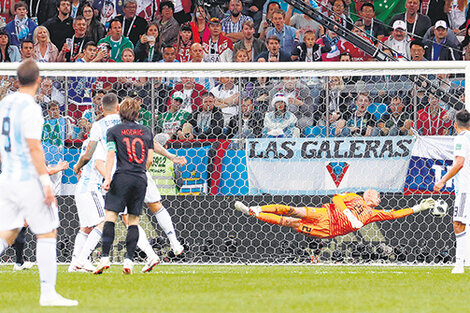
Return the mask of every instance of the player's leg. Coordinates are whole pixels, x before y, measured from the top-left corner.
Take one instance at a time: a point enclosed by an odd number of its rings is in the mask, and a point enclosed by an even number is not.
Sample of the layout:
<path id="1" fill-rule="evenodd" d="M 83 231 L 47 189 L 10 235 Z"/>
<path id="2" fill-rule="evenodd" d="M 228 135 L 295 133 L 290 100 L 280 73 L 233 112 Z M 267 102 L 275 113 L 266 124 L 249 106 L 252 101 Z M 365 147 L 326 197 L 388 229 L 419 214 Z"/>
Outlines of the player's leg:
<path id="1" fill-rule="evenodd" d="M 24 253 L 25 239 L 26 227 L 23 227 L 18 234 L 13 245 L 13 246 L 15 250 L 16 258 L 15 263 L 12 271 L 16 271 L 29 269 L 33 267 L 34 263 L 26 261 L 24 261 Z"/>
<path id="2" fill-rule="evenodd" d="M 104 222 L 102 222 L 95 226 L 89 234 L 85 243 L 77 259 L 77 264 L 80 268 L 84 268 L 87 271 L 94 271 L 95 268 L 89 259 L 90 255 L 95 249 L 102 237 Z"/>
<path id="3" fill-rule="evenodd" d="M 80 270 L 80 267 L 76 266 L 78 265 L 78 258 L 87 239 L 92 229 L 91 227 L 80 227 L 80 228 L 75 238 L 74 244 L 74 248 L 72 254 L 72 258 L 71 263 L 68 270 L 70 272 Z"/>
<path id="4" fill-rule="evenodd" d="M 265 222 L 272 224 L 289 227 L 294 229 L 298 228 L 301 222 L 301 219 L 276 215 L 276 214 L 269 213 L 265 213 L 261 212 L 255 217 L 258 219 Z"/>
<path id="5" fill-rule="evenodd" d="M 12 187 L 9 183 L 0 182 L 0 190 L 2 191 L 0 194 L 0 253 L 1 256 L 9 246 L 13 244 L 20 230 L 24 225 L 24 217 L 20 207 L 19 208 L 17 204 L 14 195 L 9 191 Z"/>
<path id="6" fill-rule="evenodd" d="M 129 223 L 127 231 L 126 240 L 126 255 L 124 260 L 123 271 L 124 274 L 131 274 L 133 270 L 133 261 L 137 244 L 139 237 L 139 231 L 138 226 L 139 216 L 137 216 L 132 214 L 128 214 L 128 223 Z"/>
<path id="7" fill-rule="evenodd" d="M 452 273 L 457 274 L 464 273 L 464 265 L 467 246 L 468 237 L 466 229 L 467 217 L 467 213 L 466 211 L 470 205 L 470 200 L 467 199 L 467 194 L 463 193 L 459 193 L 456 195 L 455 204 L 453 222 L 453 226 L 456 238 L 456 261 L 454 269 L 453 268 Z"/>
<path id="8" fill-rule="evenodd" d="M 13 244 L 21 228 L 22 227 L 4 231 L 0 231 L 0 255 L 2 255 L 5 250 L 11 245 Z"/>
<path id="9" fill-rule="evenodd" d="M 235 201 L 235 208 L 244 214 L 256 216 L 261 213 L 267 213 L 272 214 L 292 217 L 297 218 L 303 218 L 307 216 L 310 208 L 306 207 L 294 207 L 285 205 L 277 204 L 273 204 L 261 206 L 255 206 L 249 207 L 239 201 Z"/>

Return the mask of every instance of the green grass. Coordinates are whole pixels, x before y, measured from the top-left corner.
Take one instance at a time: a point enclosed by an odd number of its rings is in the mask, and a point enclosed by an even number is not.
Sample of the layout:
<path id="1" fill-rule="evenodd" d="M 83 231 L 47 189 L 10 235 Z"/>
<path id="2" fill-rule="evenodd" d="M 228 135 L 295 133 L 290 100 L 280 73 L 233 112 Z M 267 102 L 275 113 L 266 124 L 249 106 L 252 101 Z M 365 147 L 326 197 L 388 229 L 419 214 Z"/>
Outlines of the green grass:
<path id="1" fill-rule="evenodd" d="M 59 266 L 57 290 L 63 295 L 80 301 L 79 307 L 65 310 L 60 308 L 42 308 L 38 307 L 39 283 L 37 268 L 21 272 L 11 272 L 12 266 L 0 266 L 0 312 L 185 312 L 235 312 L 239 313 L 254 312 L 336 312 L 340 313 L 347 312 L 469 312 L 468 292 L 470 284 L 470 274 L 450 275 L 451 267 L 329 266 L 198 266 L 166 265 L 156 267 L 152 273 L 140 274 L 140 266 L 136 266 L 136 273 L 129 276 L 122 275 L 120 266 L 116 265 L 102 275 L 94 275 L 83 273 L 66 273 L 67 266 Z"/>

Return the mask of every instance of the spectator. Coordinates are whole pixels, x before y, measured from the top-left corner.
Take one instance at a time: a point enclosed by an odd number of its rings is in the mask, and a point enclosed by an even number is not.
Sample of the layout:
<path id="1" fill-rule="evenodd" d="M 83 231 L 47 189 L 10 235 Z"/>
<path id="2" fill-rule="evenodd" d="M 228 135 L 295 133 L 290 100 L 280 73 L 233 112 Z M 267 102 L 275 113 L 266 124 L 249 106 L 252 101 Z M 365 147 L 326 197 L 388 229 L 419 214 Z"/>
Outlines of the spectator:
<path id="1" fill-rule="evenodd" d="M 195 78 L 191 77 L 181 77 L 181 83 L 176 84 L 172 93 L 177 92 L 181 92 L 183 96 L 183 103 L 181 109 L 191 113 L 195 111 L 200 109 L 202 105 L 202 100 L 201 95 L 207 93 L 207 91 L 204 86 L 195 82 Z"/>
<path id="2" fill-rule="evenodd" d="M 321 34 L 321 26 L 314 20 L 305 14 L 296 13 L 292 15 L 293 8 L 290 4 L 286 13 L 286 19 L 285 23 L 293 27 L 299 31 L 300 39 L 303 39 L 305 32 L 310 30 L 314 32 L 317 38 L 319 38 Z"/>
<path id="3" fill-rule="evenodd" d="M 109 30 L 111 21 L 116 17 L 117 13 L 118 12 L 122 11 L 122 1 L 112 0 L 106 0 L 102 1 L 94 2 L 94 4 L 99 13 L 98 12 L 100 21 L 105 27 L 105 28 Z"/>
<path id="4" fill-rule="evenodd" d="M 110 62 L 115 62 L 114 60 L 110 59 L 111 49 L 112 49 L 110 45 L 108 43 L 104 42 L 98 45 L 97 53 L 95 58 L 94 61 L 97 62 L 101 62 L 105 63 Z"/>
<path id="5" fill-rule="evenodd" d="M 210 93 L 206 93 L 202 95 L 203 102 L 202 109 L 197 111 L 193 112 L 187 123 L 184 124 L 182 130 L 184 137 L 191 140 L 194 139 L 221 139 L 225 137 L 223 133 L 224 121 L 223 115 L 220 109 L 215 106 L 215 97 Z"/>
<path id="6" fill-rule="evenodd" d="M 329 52 L 325 53 L 322 54 L 322 61 L 339 61 L 339 55 L 341 54 L 341 50 L 339 48 L 340 45 L 339 38 L 336 33 L 329 30 L 327 30 L 324 36 L 317 40 L 317 44 L 321 46 L 330 47 L 330 48 Z"/>
<path id="7" fill-rule="evenodd" d="M 452 120 L 449 115 L 447 111 L 440 106 L 440 99 L 432 95 L 428 95 L 428 105 L 422 109 L 417 112 L 417 121 L 416 125 L 418 132 L 422 135 L 428 136 L 437 135 L 449 135 L 451 134 L 450 130 L 452 126 Z"/>
<path id="8" fill-rule="evenodd" d="M 340 54 L 339 61 L 342 62 L 351 62 L 352 60 L 351 54 L 349 52 L 345 51 Z"/>
<path id="9" fill-rule="evenodd" d="M 90 3 L 86 2 L 85 3 L 83 7 L 83 15 L 85 19 L 87 24 L 87 28 L 85 36 L 86 37 L 90 38 L 90 40 L 96 43 L 100 40 L 106 36 L 106 30 L 103 24 L 100 23 L 97 18 L 94 14 L 94 9 L 93 7 Z"/>
<path id="10" fill-rule="evenodd" d="M 407 35 L 406 30 L 406 23 L 400 20 L 396 20 L 393 25 L 393 30 L 390 36 L 384 43 L 388 48 L 389 46 L 392 50 L 392 55 L 397 59 L 403 58 L 407 59 L 411 59 L 411 53 L 410 48 L 411 38 Z"/>
<path id="11" fill-rule="evenodd" d="M 321 118 L 325 118 L 328 111 L 331 114 L 329 118 L 335 121 L 340 120 L 338 119 L 348 120 L 351 114 L 349 110 L 351 104 L 347 93 L 343 92 L 345 88 L 343 79 L 339 76 L 333 76 L 328 78 L 318 97 L 316 98 L 318 109 L 314 114 L 315 120 L 319 120 Z"/>
<path id="12" fill-rule="evenodd" d="M 274 80 L 267 77 L 257 77 L 254 83 L 252 91 L 252 97 L 255 101 L 255 110 L 261 113 L 263 117 L 265 113 L 268 109 L 269 105 L 269 93 L 274 87 Z"/>
<path id="13" fill-rule="evenodd" d="M 123 9 L 124 15 L 120 15 L 115 18 L 120 21 L 122 26 L 122 31 L 125 37 L 129 39 L 133 44 L 135 46 L 139 40 L 140 36 L 146 32 L 147 26 L 147 21 L 143 18 L 136 15 L 137 11 L 137 0 L 125 0 L 124 2 Z"/>
<path id="14" fill-rule="evenodd" d="M 10 45 L 9 40 L 8 34 L 6 33 L 4 29 L 0 29 L 0 62 L 21 62 L 21 56 L 18 47 L 14 46 L 15 45 Z"/>
<path id="15" fill-rule="evenodd" d="M 209 27 L 211 34 L 207 40 L 203 42 L 204 58 L 204 62 L 231 62 L 233 57 L 233 45 L 232 41 L 222 34 L 220 20 L 217 18 L 211 18 L 209 22 Z"/>
<path id="16" fill-rule="evenodd" d="M 184 140 L 185 136 L 182 131 L 182 127 L 190 117 L 190 113 L 182 108 L 182 106 L 184 99 L 183 93 L 179 91 L 175 91 L 172 95 L 170 100 L 170 104 L 168 110 L 164 113 L 157 116 L 157 132 L 163 132 L 169 135 L 171 139 L 177 139 Z"/>
<path id="17" fill-rule="evenodd" d="M 393 17 L 390 22 L 390 25 L 393 25 L 396 20 L 401 20 L 407 23 L 406 31 L 411 38 L 417 37 L 417 39 L 420 39 L 432 25 L 430 18 L 428 16 L 418 13 L 419 5 L 421 0 L 406 0 L 405 6 L 406 10 L 404 13 L 398 14 Z"/>
<path id="18" fill-rule="evenodd" d="M 177 56 L 176 54 L 176 59 L 180 62 L 189 62 L 190 58 L 190 52 L 191 46 L 194 42 L 194 38 L 192 36 L 193 33 L 189 24 L 183 24 L 181 27 L 180 32 L 176 46 Z"/>
<path id="19" fill-rule="evenodd" d="M 273 36 L 268 37 L 266 45 L 267 51 L 262 52 L 256 57 L 256 61 L 261 62 L 287 62 L 291 61 L 290 54 L 280 49 L 280 39 L 275 35 L 271 35 Z"/>
<path id="20" fill-rule="evenodd" d="M 357 47 L 348 41 L 343 39 L 339 39 L 337 46 L 340 52 L 340 58 L 342 53 L 347 52 L 352 60 L 349 61 L 373 61 L 374 59 L 363 51 L 363 50 Z M 369 38 L 366 33 L 364 25 L 362 21 L 363 20 L 359 20 L 354 23 L 354 27 L 352 31 L 353 33 L 367 41 L 372 45 L 374 44 Z M 327 41 L 324 42 L 327 43 Z"/>
<path id="21" fill-rule="evenodd" d="M 254 103 L 252 98 L 248 97 L 244 97 L 242 101 L 240 112 L 239 114 L 231 118 L 228 125 L 227 138 L 233 139 L 252 138 L 257 138 L 261 135 L 263 127 L 263 117 L 260 113 L 255 111 Z"/>
<path id="22" fill-rule="evenodd" d="M 272 15 L 274 11 L 282 9 L 281 8 L 279 2 L 272 0 L 267 5 L 267 12 L 262 21 L 260 25 L 260 29 L 258 30 L 259 34 L 259 38 L 264 41 L 267 37 L 267 32 L 271 30 L 274 26 L 273 22 L 272 21 Z"/>
<path id="23" fill-rule="evenodd" d="M 455 0 L 446 0 L 444 7 L 444 11 L 447 15 L 449 23 L 449 28 L 457 35 L 465 35 L 466 17 L 466 13 L 467 1 Z"/>
<path id="24" fill-rule="evenodd" d="M 413 122 L 409 114 L 405 112 L 403 112 L 404 106 L 400 97 L 398 96 L 394 96 L 389 106 L 390 113 L 384 114 L 377 124 L 380 130 L 380 134 L 383 136 L 395 136 L 399 135 L 401 136 L 412 135 L 411 130 Z"/>
<path id="25" fill-rule="evenodd" d="M 60 109 L 60 105 L 57 101 L 51 100 L 47 105 L 47 113 L 45 119 L 47 124 L 51 125 L 51 129 L 60 129 L 62 139 L 71 139 L 73 135 L 73 127 L 72 118 L 68 117 L 62 117 Z"/>
<path id="26" fill-rule="evenodd" d="M 304 34 L 303 41 L 295 47 L 292 53 L 291 59 L 294 61 L 313 62 L 322 61 L 322 55 L 329 52 L 330 47 L 325 45 L 326 46 L 321 46 L 316 43 L 316 36 L 314 31 L 309 30 Z M 296 42 L 298 42 L 298 38 L 296 35 Z M 297 33 L 297 36 L 300 32 L 300 29 Z"/>
<path id="27" fill-rule="evenodd" d="M 194 42 L 202 44 L 206 40 L 210 37 L 210 32 L 207 21 L 209 20 L 208 16 L 205 9 L 203 5 L 197 5 L 194 12 L 192 20 L 190 24 L 193 34 Z"/>
<path id="28" fill-rule="evenodd" d="M 353 30 L 353 22 L 350 17 L 344 14 L 346 8 L 346 4 L 344 0 L 334 0 L 333 3 L 332 9 L 333 9 L 332 17 L 336 22 L 349 30 Z"/>
<path id="29" fill-rule="evenodd" d="M 267 0 L 244 0 L 243 3 L 243 7 L 242 14 L 243 14 L 252 18 L 254 25 L 255 30 L 258 30 L 260 26 L 263 16 L 263 8 L 266 1 Z"/>
<path id="30" fill-rule="evenodd" d="M 349 136 L 374 136 L 378 134 L 376 127 L 376 119 L 374 115 L 368 112 L 368 108 L 370 104 L 370 99 L 368 93 L 360 93 L 356 98 L 355 105 L 356 103 L 356 110 L 350 117 L 346 122 L 345 128 L 338 126 L 335 135 L 340 134 L 344 137 Z"/>
<path id="31" fill-rule="evenodd" d="M 10 40 L 10 44 L 15 46 L 20 47 L 21 42 L 25 40 L 32 40 L 33 38 L 34 31 L 37 26 L 38 25 L 34 22 L 27 16 L 28 12 L 28 8 L 26 3 L 22 1 L 18 1 L 14 6 L 15 12 L 15 19 L 6 25 L 5 30 L 8 35 Z"/>
<path id="32" fill-rule="evenodd" d="M 241 14 L 243 7 L 241 0 L 229 0 L 229 9 L 230 15 L 223 18 L 221 22 L 222 30 L 229 39 L 234 43 L 239 41 L 244 38 L 242 31 L 242 26 L 245 22 L 250 21 L 252 22 L 252 18 L 245 15 Z"/>
<path id="33" fill-rule="evenodd" d="M 266 33 L 268 38 L 273 35 L 276 35 L 280 40 L 280 48 L 284 50 L 290 54 L 295 46 L 295 39 L 297 30 L 291 26 L 285 25 L 285 12 L 282 10 L 277 10 L 273 12 L 272 21 L 275 27 Z"/>
<path id="34" fill-rule="evenodd" d="M 59 59 L 64 59 L 64 52 L 59 58 L 59 53 L 57 48 L 50 40 L 50 36 L 49 32 L 47 28 L 43 26 L 38 26 L 35 30 L 33 37 L 34 43 L 34 53 L 33 60 L 40 62 L 55 62 Z"/>
<path id="35" fill-rule="evenodd" d="M 84 4 L 85 4 L 84 0 L 71 0 L 71 7 L 70 16 L 74 19 L 78 16 L 82 14 Z"/>
<path id="36" fill-rule="evenodd" d="M 460 60 L 461 56 L 458 47 L 454 44 L 446 40 L 447 32 L 447 25 L 445 21 L 441 20 L 437 21 L 434 27 L 434 35 L 431 40 L 426 42 L 425 53 L 427 59 L 431 61 L 446 60 Z"/>
<path id="37" fill-rule="evenodd" d="M 446 10 L 446 5 L 450 10 L 451 3 L 454 2 L 453 0 L 426 0 L 424 1 L 420 1 L 421 5 L 420 13 L 426 15 L 430 18 L 431 24 L 435 24 L 439 20 L 443 20 L 448 21 L 448 14 L 449 10 Z M 425 9 L 425 2 L 427 6 Z M 463 2 L 462 0 L 459 1 Z M 455 1 L 456 2 L 460 0 Z"/>
<path id="38" fill-rule="evenodd" d="M 156 62 L 161 60 L 162 56 L 160 52 L 160 40 L 159 31 L 157 23 L 151 22 L 148 25 L 146 32 L 138 41 L 134 51 L 135 53 L 137 63 L 138 62 Z"/>
<path id="39" fill-rule="evenodd" d="M 122 26 L 120 20 L 113 20 L 110 25 L 110 29 L 109 33 L 110 35 L 100 40 L 98 44 L 105 43 L 109 44 L 111 48 L 110 59 L 117 62 L 121 60 L 121 53 L 125 48 L 129 48 L 133 49 L 134 47 L 131 41 L 127 38 L 123 36 L 122 31 Z"/>
<path id="40" fill-rule="evenodd" d="M 298 137 L 298 130 L 296 127 L 297 119 L 293 113 L 289 112 L 286 108 L 288 104 L 287 99 L 281 94 L 276 94 L 271 103 L 274 108 L 274 111 L 268 112 L 265 114 L 263 132 L 262 130 L 263 137 L 288 137 L 286 138 Z"/>
<path id="41" fill-rule="evenodd" d="M 71 38 L 67 38 L 65 42 L 61 51 L 61 58 L 57 58 L 59 62 L 74 62 L 78 59 L 83 57 L 83 50 L 85 42 L 91 41 L 91 38 L 87 38 L 86 35 L 87 24 L 85 19 L 83 16 L 79 16 L 74 19 L 73 25 L 74 33 Z"/>
<path id="42" fill-rule="evenodd" d="M 47 111 L 47 103 L 53 100 L 57 102 L 62 108 L 65 103 L 65 98 L 56 87 L 53 82 L 51 78 L 46 78 L 42 79 L 40 87 L 38 92 L 36 95 L 35 99 L 42 107 L 43 111 Z"/>
<path id="43" fill-rule="evenodd" d="M 423 44 L 421 41 L 415 40 L 410 43 L 410 48 L 411 60 L 414 61 L 427 61 L 426 57 L 425 59 L 424 57 L 425 53 L 425 49 Z"/>
<path id="44" fill-rule="evenodd" d="M 209 91 L 213 94 L 215 98 L 215 106 L 222 110 L 224 121 L 224 127 L 227 127 L 230 119 L 231 118 L 238 113 L 239 109 L 238 107 L 239 101 L 239 92 L 238 87 L 235 83 L 235 78 L 231 77 L 220 77 L 219 80 L 220 84 Z"/>
<path id="45" fill-rule="evenodd" d="M 121 56 L 121 62 L 127 63 L 131 63 L 134 62 L 135 59 L 134 50 L 133 50 L 130 48 L 125 48 L 122 53 Z M 125 76 L 124 79 L 127 79 Z"/>
<path id="46" fill-rule="evenodd" d="M 177 63 L 180 61 L 176 60 L 176 49 L 174 45 L 166 44 L 165 43 L 162 49 L 163 51 L 162 56 L 162 60 L 158 61 L 160 62 L 171 63 Z"/>
<path id="47" fill-rule="evenodd" d="M 48 20 L 56 16 L 57 12 L 57 2 L 54 0 L 25 0 L 25 2 L 29 8 L 29 14 L 30 18 L 37 17 L 37 25 L 42 25 Z M 11 3 L 15 3 L 12 0 Z"/>
<path id="48" fill-rule="evenodd" d="M 364 3 L 361 7 L 359 14 L 360 17 L 365 29 L 365 32 L 370 40 L 375 44 L 383 40 L 384 36 L 386 32 L 383 22 L 375 18 L 375 6 L 371 3 Z M 405 28 L 406 30 L 406 25 Z"/>
<path id="49" fill-rule="evenodd" d="M 243 39 L 234 44 L 233 52 L 236 56 L 238 50 L 243 49 L 247 50 L 248 54 L 248 61 L 250 62 L 254 61 L 257 56 L 262 52 L 266 51 L 266 46 L 261 40 L 254 37 L 255 29 L 254 25 L 252 21 L 247 21 L 243 23 L 242 28 Z"/>
<path id="50" fill-rule="evenodd" d="M 150 111 L 148 107 L 151 101 L 148 99 L 150 96 L 150 86 L 147 85 L 148 79 L 147 77 L 143 76 L 138 77 L 134 76 L 130 76 L 128 77 L 118 77 L 114 89 L 119 91 L 117 93 L 120 98 L 138 96 L 146 106 L 145 110 Z M 127 63 L 132 63 L 135 59 L 134 50 L 127 48 L 123 50 L 121 57 L 121 61 Z M 149 119 L 151 121 L 151 115 Z"/>
<path id="51" fill-rule="evenodd" d="M 174 5 L 172 1 L 162 1 L 159 5 L 159 10 L 161 17 L 157 21 L 158 26 L 160 31 L 161 42 L 173 45 L 176 44 L 179 31 L 179 24 L 177 20 L 173 16 L 174 11 L 175 9 Z"/>
<path id="52" fill-rule="evenodd" d="M 246 49 L 241 49 L 237 51 L 235 57 L 235 62 L 239 63 L 242 62 L 250 62 L 250 60 L 248 52 Z"/>
<path id="53" fill-rule="evenodd" d="M 57 9 L 58 13 L 57 16 L 53 17 L 48 20 L 43 24 L 49 31 L 52 43 L 56 46 L 59 51 L 61 51 L 66 39 L 67 38 L 71 38 L 74 34 L 73 24 L 73 20 L 70 16 L 70 0 L 59 0 L 57 3 Z"/>
<path id="54" fill-rule="evenodd" d="M 24 40 L 21 44 L 21 50 L 20 48 L 21 57 L 21 61 L 26 61 L 24 60 L 32 59 L 34 55 L 34 45 L 32 41 L 30 40 Z"/>
<path id="55" fill-rule="evenodd" d="M 81 117 L 91 124 L 103 117 L 103 112 L 101 106 L 103 96 L 107 93 L 103 90 L 99 89 L 97 90 L 92 91 L 92 107 L 84 111 Z"/>
<path id="56" fill-rule="evenodd" d="M 194 62 L 196 63 L 203 62 L 204 52 L 202 45 L 196 42 L 191 45 L 190 54 L 190 62 Z"/>

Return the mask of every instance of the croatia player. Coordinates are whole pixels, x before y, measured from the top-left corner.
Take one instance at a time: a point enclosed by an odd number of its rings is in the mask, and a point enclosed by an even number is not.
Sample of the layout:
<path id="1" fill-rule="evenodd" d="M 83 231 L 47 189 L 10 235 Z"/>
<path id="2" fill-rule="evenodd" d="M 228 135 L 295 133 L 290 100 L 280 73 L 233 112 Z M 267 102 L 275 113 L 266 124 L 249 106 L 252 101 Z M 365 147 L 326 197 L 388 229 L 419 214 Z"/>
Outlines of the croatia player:
<path id="1" fill-rule="evenodd" d="M 78 306 L 78 301 L 66 299 L 57 293 L 55 289 L 57 272 L 56 245 L 57 228 L 59 224 L 56 200 L 50 179 L 46 168 L 44 155 L 41 144 L 41 138 L 44 121 L 40 106 L 34 102 L 34 97 L 40 84 L 39 67 L 32 61 L 26 61 L 18 67 L 17 73 L 20 86 L 18 91 L 4 98 L 0 103 L 0 121 L 2 131 L 0 135 L 0 153 L 3 171 L 0 175 L 0 236 L 0 255 L 12 243 L 26 220 L 32 232 L 36 234 L 37 240 L 36 254 L 41 284 L 41 294 L 39 302 L 41 306 Z"/>
<path id="2" fill-rule="evenodd" d="M 115 222 L 119 213 L 123 212 L 127 208 L 128 229 L 126 239 L 126 247 L 127 251 L 123 268 L 124 274 L 131 274 L 133 270 L 133 260 L 139 235 L 138 224 L 144 201 L 147 185 L 146 171 L 153 160 L 153 152 L 154 144 L 150 129 L 136 123 L 140 110 L 140 106 L 135 100 L 128 98 L 120 104 L 119 113 L 122 123 L 112 127 L 107 132 L 107 143 L 108 149 L 106 163 L 106 174 L 103 189 L 108 191 L 105 198 L 105 222 L 103 232 L 102 257 L 94 274 L 100 274 L 110 267 L 109 253 L 115 237 Z M 116 172 L 112 174 L 116 159 Z"/>
<path id="3" fill-rule="evenodd" d="M 446 182 L 456 175 L 455 184 L 455 190 L 456 194 L 455 201 L 455 205 L 453 220 L 454 231 L 456 235 L 456 261 L 454 269 L 452 271 L 453 274 L 459 274 L 464 273 L 464 267 L 468 238 L 466 226 L 469 222 L 470 204 L 470 119 L 470 113 L 465 109 L 460 111 L 456 114 L 454 126 L 458 134 L 454 140 L 454 160 L 453 165 L 443 178 L 439 182 L 435 184 L 434 191 L 439 191 L 443 188 Z"/>
<path id="4" fill-rule="evenodd" d="M 331 238 L 349 233 L 357 230 L 365 225 L 373 222 L 394 219 L 404 217 L 425 210 L 430 209 L 434 207 L 434 200 L 430 198 L 421 201 L 421 203 L 412 207 L 395 211 L 375 210 L 374 208 L 380 204 L 380 195 L 376 190 L 370 189 L 365 191 L 363 197 L 353 193 L 349 193 L 333 196 L 333 203 L 324 204 L 321 208 L 305 207 L 293 207 L 285 205 L 276 204 L 248 207 L 239 201 L 235 201 L 235 208 L 243 213 L 253 216 L 260 220 L 271 224 L 275 224 L 292 228 L 301 233 L 320 238 Z"/>

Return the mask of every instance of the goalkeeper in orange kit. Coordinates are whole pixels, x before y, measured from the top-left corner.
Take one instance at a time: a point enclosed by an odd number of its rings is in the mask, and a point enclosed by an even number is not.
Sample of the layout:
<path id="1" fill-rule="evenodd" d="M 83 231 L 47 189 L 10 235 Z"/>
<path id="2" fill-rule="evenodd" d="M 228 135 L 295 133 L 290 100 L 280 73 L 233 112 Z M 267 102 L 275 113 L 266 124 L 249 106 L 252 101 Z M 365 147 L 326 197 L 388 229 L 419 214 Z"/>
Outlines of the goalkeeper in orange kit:
<path id="1" fill-rule="evenodd" d="M 373 209 L 380 204 L 380 194 L 376 190 L 370 189 L 365 191 L 363 197 L 353 193 L 340 194 L 333 197 L 333 203 L 324 204 L 321 208 L 305 207 L 294 207 L 278 204 L 273 204 L 262 206 L 255 206 L 249 207 L 238 201 L 235 202 L 235 208 L 243 213 L 254 216 L 258 219 L 268 223 L 273 224 L 290 227 L 301 233 L 320 238 L 331 238 L 352 232 L 372 222 L 401 218 L 415 213 L 433 208 L 435 204 L 434 200 L 430 198 L 422 200 L 420 203 L 410 208 L 389 211 Z"/>

